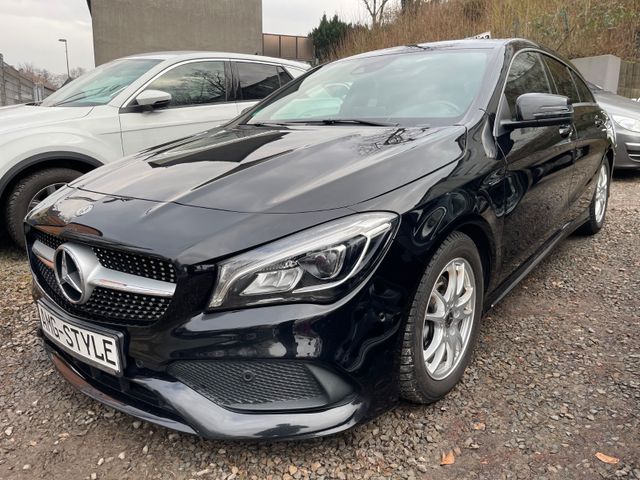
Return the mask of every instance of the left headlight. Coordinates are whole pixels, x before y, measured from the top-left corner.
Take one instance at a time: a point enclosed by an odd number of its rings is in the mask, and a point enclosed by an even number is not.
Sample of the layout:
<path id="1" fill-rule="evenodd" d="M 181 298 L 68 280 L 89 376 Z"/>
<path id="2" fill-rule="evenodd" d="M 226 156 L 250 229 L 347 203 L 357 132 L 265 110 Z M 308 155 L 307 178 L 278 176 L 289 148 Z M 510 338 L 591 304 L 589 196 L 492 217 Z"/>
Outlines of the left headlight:
<path id="1" fill-rule="evenodd" d="M 614 122 L 621 127 L 627 130 L 635 132 L 640 133 L 640 119 L 625 116 L 617 115 L 612 115 Z"/>
<path id="2" fill-rule="evenodd" d="M 349 216 L 314 227 L 223 261 L 218 264 L 218 275 L 216 285 L 209 304 L 209 309 L 234 308 L 269 303 L 304 301 L 313 302 L 329 302 L 348 291 L 373 270 L 386 251 L 394 235 L 398 222 L 398 215 L 387 212 L 370 212 Z"/>

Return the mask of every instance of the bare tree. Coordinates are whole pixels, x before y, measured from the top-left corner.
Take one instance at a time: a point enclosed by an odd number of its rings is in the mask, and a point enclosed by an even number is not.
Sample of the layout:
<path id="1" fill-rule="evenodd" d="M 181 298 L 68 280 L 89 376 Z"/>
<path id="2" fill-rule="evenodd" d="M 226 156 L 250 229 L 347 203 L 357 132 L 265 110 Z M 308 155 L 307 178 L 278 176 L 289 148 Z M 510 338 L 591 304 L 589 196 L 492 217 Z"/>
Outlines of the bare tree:
<path id="1" fill-rule="evenodd" d="M 390 0 L 362 0 L 372 20 L 372 25 L 374 28 L 381 24 L 383 19 L 385 8 Z"/>
<path id="2" fill-rule="evenodd" d="M 83 75 L 87 71 L 85 68 L 81 67 L 75 67 L 71 69 L 70 74 L 71 78 L 75 79 Z"/>
<path id="3" fill-rule="evenodd" d="M 23 63 L 19 65 L 18 69 L 24 76 L 28 78 L 35 83 L 49 84 L 56 85 L 57 83 L 57 76 L 46 69 L 41 69 L 37 68 L 31 63 Z"/>

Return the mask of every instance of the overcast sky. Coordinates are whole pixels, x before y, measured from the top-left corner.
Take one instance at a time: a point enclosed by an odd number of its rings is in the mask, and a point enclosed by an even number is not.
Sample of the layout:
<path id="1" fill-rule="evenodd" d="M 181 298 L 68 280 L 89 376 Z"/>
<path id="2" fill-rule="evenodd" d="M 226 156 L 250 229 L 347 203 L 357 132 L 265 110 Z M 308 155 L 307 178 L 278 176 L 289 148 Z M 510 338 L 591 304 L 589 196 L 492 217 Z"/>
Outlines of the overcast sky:
<path id="1" fill-rule="evenodd" d="M 66 70 L 64 45 L 57 40 L 64 37 L 68 40 L 70 64 L 71 68 L 77 67 L 90 68 L 94 67 L 92 41 L 91 20 L 85 0 L 0 0 L 0 51 L 4 56 L 5 62 L 17 66 L 23 63 L 30 63 L 39 68 L 45 68 L 54 73 L 62 73 Z M 354 22 L 366 20 L 366 11 L 359 0 L 263 0 L 263 32 L 270 33 L 305 35 L 318 24 L 320 18 L 325 11 L 329 16 L 337 13 L 344 21 Z"/>

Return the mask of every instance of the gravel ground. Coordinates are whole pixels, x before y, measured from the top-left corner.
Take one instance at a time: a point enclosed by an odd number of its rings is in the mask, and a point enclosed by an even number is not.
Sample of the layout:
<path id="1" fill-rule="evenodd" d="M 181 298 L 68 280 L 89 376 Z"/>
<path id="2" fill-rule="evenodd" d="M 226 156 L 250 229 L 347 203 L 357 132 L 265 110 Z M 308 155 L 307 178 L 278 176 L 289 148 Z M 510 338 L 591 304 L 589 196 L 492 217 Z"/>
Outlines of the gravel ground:
<path id="1" fill-rule="evenodd" d="M 640 284 L 640 173 L 615 178 L 606 229 L 594 238 L 571 236 L 483 320 L 476 356 L 462 383 L 443 400 L 432 406 L 401 405 L 370 423 L 333 437 L 303 442 L 237 443 L 207 441 L 140 422 L 102 406 L 80 394 L 62 380 L 48 362 L 35 335 L 37 319 L 29 297 L 30 279 L 22 254 L 4 246 L 0 251 L 1 283 L 0 316 L 0 478 L 136 479 L 219 478 L 234 479 L 378 478 L 543 479 L 640 478 L 640 302 L 637 289 Z M 595 457 L 598 452 L 620 459 L 617 464 L 607 464 Z M 441 466 L 443 452 L 456 463 Z"/>

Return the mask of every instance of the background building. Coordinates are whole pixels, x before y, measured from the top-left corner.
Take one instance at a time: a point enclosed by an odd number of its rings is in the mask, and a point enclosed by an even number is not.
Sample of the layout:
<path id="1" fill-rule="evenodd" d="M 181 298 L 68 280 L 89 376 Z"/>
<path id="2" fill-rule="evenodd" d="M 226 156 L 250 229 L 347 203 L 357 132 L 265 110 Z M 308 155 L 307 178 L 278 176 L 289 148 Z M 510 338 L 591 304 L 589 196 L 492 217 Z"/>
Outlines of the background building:
<path id="1" fill-rule="evenodd" d="M 226 51 L 259 55 L 262 51 L 262 0 L 87 0 L 92 17 L 94 50 L 96 66 L 116 58 L 137 53 L 172 50 L 209 50 Z"/>

